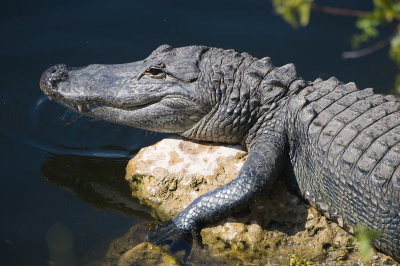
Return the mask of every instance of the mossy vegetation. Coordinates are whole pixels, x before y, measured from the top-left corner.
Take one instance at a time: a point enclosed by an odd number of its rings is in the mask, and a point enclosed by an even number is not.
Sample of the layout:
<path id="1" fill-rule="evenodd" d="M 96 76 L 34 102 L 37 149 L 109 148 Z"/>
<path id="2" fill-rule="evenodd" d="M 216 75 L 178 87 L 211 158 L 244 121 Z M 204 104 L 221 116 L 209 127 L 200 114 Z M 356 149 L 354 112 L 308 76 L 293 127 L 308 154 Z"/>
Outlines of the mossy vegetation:
<path id="1" fill-rule="evenodd" d="M 400 1 L 396 0 L 373 0 L 373 10 L 351 10 L 342 8 L 318 6 L 314 0 L 271 0 L 276 12 L 288 23 L 295 28 L 300 26 L 304 27 L 309 24 L 312 10 L 325 12 L 329 14 L 351 16 L 357 17 L 355 26 L 360 31 L 353 36 L 351 43 L 353 49 L 359 49 L 362 45 L 368 45 L 362 49 L 351 53 L 344 53 L 343 57 L 352 58 L 366 55 L 384 47 L 390 44 L 389 54 L 390 58 L 400 67 Z M 386 27 L 392 28 L 393 32 L 389 37 L 383 38 L 379 35 L 380 30 Z M 395 77 L 394 94 L 400 94 L 400 73 Z"/>
<path id="2" fill-rule="evenodd" d="M 358 248 L 360 256 L 361 262 L 365 263 L 369 262 L 375 253 L 375 250 L 372 243 L 374 239 L 380 236 L 380 232 L 375 231 L 368 229 L 366 225 L 362 224 L 361 224 L 355 227 L 355 235 L 358 242 Z"/>
<path id="3" fill-rule="evenodd" d="M 272 0 L 273 5 L 277 13 L 281 15 L 285 21 L 295 28 L 299 27 L 299 25 L 304 27 L 308 25 L 310 17 L 311 6 L 312 0 Z"/>

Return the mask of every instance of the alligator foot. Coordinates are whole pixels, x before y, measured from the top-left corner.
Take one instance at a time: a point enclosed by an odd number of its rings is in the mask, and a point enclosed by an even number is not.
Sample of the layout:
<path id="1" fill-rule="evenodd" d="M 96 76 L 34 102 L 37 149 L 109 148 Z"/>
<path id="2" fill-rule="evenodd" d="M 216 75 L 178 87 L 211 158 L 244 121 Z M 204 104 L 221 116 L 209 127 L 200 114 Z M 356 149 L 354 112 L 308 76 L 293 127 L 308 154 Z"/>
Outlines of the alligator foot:
<path id="1" fill-rule="evenodd" d="M 191 232 L 185 232 L 179 229 L 172 220 L 163 223 L 155 230 L 148 235 L 146 240 L 150 242 L 159 246 L 168 245 L 168 249 L 171 253 L 175 253 L 183 250 L 188 257 L 192 249 L 193 239 L 195 244 L 202 247 L 202 243 L 200 234 L 199 234 L 198 230 L 194 230 Z"/>

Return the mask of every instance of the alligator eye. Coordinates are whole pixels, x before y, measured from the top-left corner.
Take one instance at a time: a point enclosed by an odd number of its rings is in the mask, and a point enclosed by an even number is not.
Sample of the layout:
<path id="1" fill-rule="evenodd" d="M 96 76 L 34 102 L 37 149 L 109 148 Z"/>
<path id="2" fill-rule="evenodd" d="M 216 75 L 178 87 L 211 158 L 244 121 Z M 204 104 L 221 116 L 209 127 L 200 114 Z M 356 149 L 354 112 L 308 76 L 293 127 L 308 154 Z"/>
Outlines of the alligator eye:
<path id="1" fill-rule="evenodd" d="M 163 69 L 162 69 L 158 67 L 149 67 L 145 72 L 151 75 L 156 76 L 164 73 Z"/>
<path id="2" fill-rule="evenodd" d="M 151 78 L 158 79 L 162 79 L 166 78 L 166 74 L 163 69 L 165 66 L 162 62 L 161 64 L 154 66 L 149 67 L 137 78 L 139 79 L 143 77 L 144 76 L 150 76 Z"/>

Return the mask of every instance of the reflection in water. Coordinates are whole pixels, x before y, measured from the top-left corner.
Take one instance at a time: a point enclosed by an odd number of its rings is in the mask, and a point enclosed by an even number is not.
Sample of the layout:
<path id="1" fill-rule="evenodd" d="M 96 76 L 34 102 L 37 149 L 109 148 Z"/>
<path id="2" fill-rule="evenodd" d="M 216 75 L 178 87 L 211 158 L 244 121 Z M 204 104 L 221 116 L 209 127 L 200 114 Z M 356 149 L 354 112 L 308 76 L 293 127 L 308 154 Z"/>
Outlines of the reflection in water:
<path id="1" fill-rule="evenodd" d="M 132 198 L 130 189 L 128 183 L 124 180 L 125 172 L 125 168 L 128 160 L 124 158 L 108 158 L 90 157 L 74 155 L 60 155 L 52 154 L 44 164 L 41 169 L 41 175 L 50 182 L 67 189 L 92 206 L 99 209 L 117 211 L 129 216 L 146 220 L 151 219 L 150 210 L 139 203 L 136 199 Z"/>

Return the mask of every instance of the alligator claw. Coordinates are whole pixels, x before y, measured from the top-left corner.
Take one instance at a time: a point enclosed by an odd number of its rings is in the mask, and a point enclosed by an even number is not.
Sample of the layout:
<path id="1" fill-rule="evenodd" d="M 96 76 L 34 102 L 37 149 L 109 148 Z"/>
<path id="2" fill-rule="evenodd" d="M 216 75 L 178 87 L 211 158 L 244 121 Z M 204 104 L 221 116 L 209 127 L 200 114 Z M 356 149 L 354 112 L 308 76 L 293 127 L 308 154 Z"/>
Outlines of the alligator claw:
<path id="1" fill-rule="evenodd" d="M 194 238 L 197 243 L 200 236 L 196 233 L 191 233 L 185 232 L 179 229 L 172 220 L 170 220 L 160 225 L 156 230 L 152 232 L 148 235 L 146 240 L 154 244 L 159 245 L 168 245 L 168 250 L 173 253 L 178 252 L 176 251 L 184 250 L 187 255 L 190 254 L 192 247 L 192 238 Z"/>

